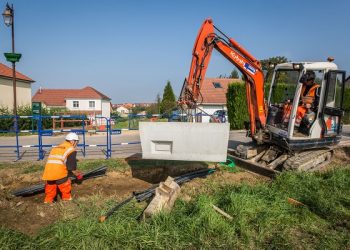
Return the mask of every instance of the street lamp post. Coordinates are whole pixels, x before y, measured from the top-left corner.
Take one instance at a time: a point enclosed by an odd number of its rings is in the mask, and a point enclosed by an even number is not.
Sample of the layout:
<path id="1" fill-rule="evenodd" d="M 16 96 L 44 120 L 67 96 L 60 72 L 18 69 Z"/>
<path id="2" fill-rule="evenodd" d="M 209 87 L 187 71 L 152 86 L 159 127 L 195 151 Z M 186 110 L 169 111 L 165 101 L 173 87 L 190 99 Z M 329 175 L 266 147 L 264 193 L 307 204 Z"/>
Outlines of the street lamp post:
<path id="1" fill-rule="evenodd" d="M 3 15 L 5 25 L 9 27 L 10 26 L 11 26 L 12 40 L 12 53 L 5 53 L 6 60 L 12 63 L 12 68 L 13 88 L 13 96 L 14 100 L 13 107 L 13 111 L 15 118 L 15 123 L 17 120 L 17 108 L 16 87 L 16 68 L 15 63 L 18 62 L 21 57 L 21 54 L 16 54 L 15 51 L 14 27 L 14 12 L 13 3 L 11 6 L 7 3 L 4 11 L 2 15 Z"/>

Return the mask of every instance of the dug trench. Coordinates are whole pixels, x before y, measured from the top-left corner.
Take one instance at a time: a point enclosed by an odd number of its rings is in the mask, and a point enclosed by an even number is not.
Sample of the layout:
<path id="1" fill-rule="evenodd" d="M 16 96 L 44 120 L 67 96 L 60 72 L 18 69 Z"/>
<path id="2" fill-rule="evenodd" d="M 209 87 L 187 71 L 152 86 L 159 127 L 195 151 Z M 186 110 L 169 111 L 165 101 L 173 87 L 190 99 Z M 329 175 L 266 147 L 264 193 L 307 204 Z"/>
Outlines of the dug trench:
<path id="1" fill-rule="evenodd" d="M 19 188 L 28 187 L 40 183 L 41 171 L 27 172 L 20 168 L 18 164 L 12 165 L 7 168 L 1 167 L 0 172 L 0 226 L 11 229 L 33 236 L 37 235 L 39 231 L 58 221 L 67 220 L 71 220 L 80 216 L 80 211 L 85 206 L 93 205 L 105 210 L 107 201 L 119 202 L 129 196 L 134 191 L 141 191 L 150 187 L 155 183 L 165 180 L 167 176 L 176 176 L 196 170 L 213 166 L 206 163 L 200 163 L 137 160 L 138 159 L 126 159 L 127 167 L 121 169 L 109 168 L 105 176 L 87 180 L 79 184 L 72 184 L 73 201 L 67 202 L 62 202 L 58 197 L 58 202 L 51 205 L 43 203 L 44 195 L 43 193 L 25 197 L 15 197 L 10 194 Z M 180 199 L 189 200 L 204 188 L 210 183 L 220 183 L 220 185 L 233 184 L 244 182 L 254 185 L 256 183 L 263 181 L 270 181 L 268 178 L 244 171 L 232 172 L 218 167 L 218 171 L 204 179 L 195 179 L 188 183 L 184 184 L 181 192 Z M 340 163 L 350 163 L 350 147 L 344 147 L 336 150 L 334 160 L 330 167 L 333 167 Z"/>

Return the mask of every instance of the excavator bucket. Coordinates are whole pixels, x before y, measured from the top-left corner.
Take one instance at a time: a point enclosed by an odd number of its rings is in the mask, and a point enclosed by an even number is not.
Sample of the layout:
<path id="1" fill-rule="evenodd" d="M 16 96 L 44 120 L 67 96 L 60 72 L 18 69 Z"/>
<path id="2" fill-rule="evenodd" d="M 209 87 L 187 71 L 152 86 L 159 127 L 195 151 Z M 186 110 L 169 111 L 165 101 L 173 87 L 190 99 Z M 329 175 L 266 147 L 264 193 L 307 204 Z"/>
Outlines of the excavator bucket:
<path id="1" fill-rule="evenodd" d="M 163 122 L 141 122 L 139 126 L 142 150 L 142 157 L 145 159 L 181 160 L 186 161 L 198 161 L 221 162 L 226 162 L 229 134 L 229 123 L 199 123 Z"/>

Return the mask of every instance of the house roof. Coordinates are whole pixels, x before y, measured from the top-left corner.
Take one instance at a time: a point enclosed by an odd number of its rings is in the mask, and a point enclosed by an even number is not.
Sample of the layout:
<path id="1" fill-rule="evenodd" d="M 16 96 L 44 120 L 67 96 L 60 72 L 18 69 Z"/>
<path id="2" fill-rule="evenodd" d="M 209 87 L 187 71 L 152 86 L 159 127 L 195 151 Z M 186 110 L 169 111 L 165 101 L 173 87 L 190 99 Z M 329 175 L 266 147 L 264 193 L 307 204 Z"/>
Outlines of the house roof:
<path id="1" fill-rule="evenodd" d="M 11 78 L 12 80 L 12 68 L 9 67 L 1 63 L 0 64 L 0 77 Z M 35 82 L 35 81 L 28 77 L 17 71 L 16 70 L 16 75 L 15 73 L 16 79 L 17 79 L 31 83 Z"/>
<path id="2" fill-rule="evenodd" d="M 111 100 L 110 98 L 95 89 L 91 87 L 87 86 L 87 87 L 80 89 L 39 89 L 35 94 L 32 99 L 32 101 L 38 102 L 42 102 L 47 106 L 66 106 L 65 104 L 65 100 L 68 99 L 98 99 Z"/>
<path id="3" fill-rule="evenodd" d="M 231 78 L 205 78 L 203 82 L 202 83 L 200 92 L 203 98 L 202 104 L 226 104 L 226 95 L 228 87 L 229 84 L 232 83 L 236 82 L 240 82 L 243 80 Z"/>

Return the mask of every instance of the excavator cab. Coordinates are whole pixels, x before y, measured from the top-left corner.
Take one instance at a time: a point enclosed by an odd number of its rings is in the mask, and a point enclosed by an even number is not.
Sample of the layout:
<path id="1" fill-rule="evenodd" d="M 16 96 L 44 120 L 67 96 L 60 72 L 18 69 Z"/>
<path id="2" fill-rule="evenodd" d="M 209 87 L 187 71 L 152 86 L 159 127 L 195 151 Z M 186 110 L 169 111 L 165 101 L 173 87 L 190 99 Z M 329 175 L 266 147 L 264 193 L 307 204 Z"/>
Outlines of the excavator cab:
<path id="1" fill-rule="evenodd" d="M 268 113 L 266 126 L 272 140 L 277 144 L 289 150 L 295 151 L 332 145 L 340 142 L 341 124 L 341 119 L 344 114 L 343 107 L 343 103 L 345 76 L 345 71 L 339 71 L 333 62 L 317 62 L 309 63 L 305 62 L 303 63 L 283 63 L 276 66 L 271 85 L 266 84 L 265 89 L 270 86 L 268 98 Z M 305 78 L 312 74 L 311 85 L 307 87 Z M 313 96 L 312 100 L 305 94 L 305 91 L 313 91 Z"/>

